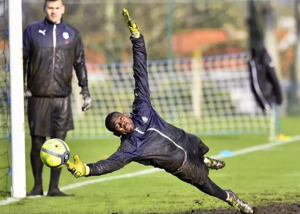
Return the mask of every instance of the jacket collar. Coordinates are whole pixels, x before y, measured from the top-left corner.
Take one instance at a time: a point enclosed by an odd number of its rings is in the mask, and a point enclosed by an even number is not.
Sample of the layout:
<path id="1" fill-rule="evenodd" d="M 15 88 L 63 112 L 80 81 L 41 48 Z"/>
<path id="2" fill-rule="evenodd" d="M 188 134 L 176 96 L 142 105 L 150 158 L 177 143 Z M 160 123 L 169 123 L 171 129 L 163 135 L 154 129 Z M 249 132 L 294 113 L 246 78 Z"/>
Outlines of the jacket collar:
<path id="1" fill-rule="evenodd" d="M 129 117 L 131 118 L 134 124 L 134 130 L 137 126 L 138 128 L 138 122 L 134 114 L 134 113 L 131 112 Z"/>
<path id="2" fill-rule="evenodd" d="M 45 25 L 51 28 L 53 28 L 54 23 L 49 20 L 50 19 L 45 18 L 43 22 L 44 22 Z M 64 26 L 64 23 L 62 18 L 61 21 L 59 24 L 56 24 L 58 28 L 59 27 Z"/>

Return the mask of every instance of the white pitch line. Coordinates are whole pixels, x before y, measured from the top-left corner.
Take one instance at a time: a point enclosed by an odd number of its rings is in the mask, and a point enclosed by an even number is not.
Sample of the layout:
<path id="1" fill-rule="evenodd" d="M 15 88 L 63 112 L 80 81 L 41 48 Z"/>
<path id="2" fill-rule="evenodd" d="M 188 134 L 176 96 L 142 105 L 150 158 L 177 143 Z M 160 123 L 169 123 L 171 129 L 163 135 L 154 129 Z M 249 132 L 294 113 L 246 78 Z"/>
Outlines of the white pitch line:
<path id="1" fill-rule="evenodd" d="M 282 145 L 287 144 L 300 140 L 300 135 L 296 135 L 298 136 L 291 137 L 290 139 L 282 141 L 272 141 L 265 144 L 260 145 L 256 146 L 250 147 L 243 149 L 235 151 L 234 150 L 231 154 L 233 155 L 230 157 L 236 156 L 253 152 L 258 151 L 259 151 L 272 148 L 277 146 L 281 146 Z M 228 156 L 216 155 L 218 156 L 214 156 L 211 158 L 225 158 Z"/>
<path id="2" fill-rule="evenodd" d="M 162 170 L 157 168 L 151 168 L 153 169 L 148 169 L 135 172 L 113 176 L 100 178 L 92 180 L 84 181 L 73 184 L 59 188 L 63 191 L 85 186 L 91 184 L 103 182 L 113 180 L 132 177 L 149 174 L 160 171 Z M 292 137 L 288 140 L 282 141 L 271 141 L 265 144 L 254 146 L 239 150 L 231 152 L 231 156 L 223 156 L 222 154 L 214 156 L 210 156 L 213 158 L 222 158 L 222 159 L 250 153 L 267 149 L 291 143 L 300 140 L 300 135 L 299 135 Z M 23 198 L 7 198 L 7 199 L 0 201 L 0 206 L 9 204 L 11 203 L 20 201 Z M 44 191 L 44 195 L 48 194 Z M 34 198 L 39 198 L 37 197 L 31 197 Z"/>
<path id="3" fill-rule="evenodd" d="M 161 169 L 157 168 L 150 168 L 152 169 L 143 170 L 131 173 L 123 174 L 120 175 L 107 177 L 95 179 L 93 180 L 85 181 L 73 184 L 59 188 L 63 191 L 80 187 L 91 184 L 107 181 L 119 179 L 126 178 L 128 178 L 143 175 L 149 174 L 152 173 L 159 171 L 161 171 Z"/>
<path id="4" fill-rule="evenodd" d="M 5 200 L 0 201 L 0 206 L 8 204 L 15 202 L 17 202 L 21 200 L 20 198 L 8 198 Z"/>
<path id="5" fill-rule="evenodd" d="M 287 176 L 300 176 L 300 173 L 292 173 L 294 174 L 290 174 Z"/>

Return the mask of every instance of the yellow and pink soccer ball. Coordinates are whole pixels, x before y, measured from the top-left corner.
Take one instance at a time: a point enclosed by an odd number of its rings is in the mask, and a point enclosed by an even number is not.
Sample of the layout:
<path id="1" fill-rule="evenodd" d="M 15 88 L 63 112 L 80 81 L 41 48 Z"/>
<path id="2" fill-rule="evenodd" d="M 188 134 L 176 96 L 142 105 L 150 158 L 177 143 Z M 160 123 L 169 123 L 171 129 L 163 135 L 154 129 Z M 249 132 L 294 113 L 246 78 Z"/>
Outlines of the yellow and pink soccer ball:
<path id="1" fill-rule="evenodd" d="M 70 150 L 68 146 L 63 140 L 55 138 L 46 141 L 42 146 L 40 153 L 40 157 L 43 163 L 47 166 L 51 168 L 62 168 L 69 159 L 70 155 Z"/>

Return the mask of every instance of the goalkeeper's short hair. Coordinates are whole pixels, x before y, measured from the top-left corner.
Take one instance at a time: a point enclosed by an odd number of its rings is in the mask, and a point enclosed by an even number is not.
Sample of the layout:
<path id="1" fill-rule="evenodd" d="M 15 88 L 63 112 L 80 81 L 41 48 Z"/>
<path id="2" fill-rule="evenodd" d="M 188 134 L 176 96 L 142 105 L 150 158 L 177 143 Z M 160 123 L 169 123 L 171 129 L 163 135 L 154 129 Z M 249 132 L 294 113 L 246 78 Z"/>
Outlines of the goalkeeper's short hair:
<path id="1" fill-rule="evenodd" d="M 117 116 L 122 115 L 122 113 L 118 112 L 112 112 L 110 113 L 106 116 L 105 123 L 106 128 L 110 131 L 114 133 L 115 133 L 115 124 L 113 123 L 115 120 Z"/>

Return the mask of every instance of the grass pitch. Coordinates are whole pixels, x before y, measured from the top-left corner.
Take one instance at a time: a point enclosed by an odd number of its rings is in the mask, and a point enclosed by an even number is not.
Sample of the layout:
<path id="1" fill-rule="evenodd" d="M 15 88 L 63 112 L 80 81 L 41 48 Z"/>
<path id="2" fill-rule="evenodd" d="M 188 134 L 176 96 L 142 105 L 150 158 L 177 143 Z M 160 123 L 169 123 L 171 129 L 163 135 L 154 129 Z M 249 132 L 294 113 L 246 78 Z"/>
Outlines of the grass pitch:
<path id="1" fill-rule="evenodd" d="M 66 214 L 77 213 L 75 214 L 130 213 L 203 213 L 196 210 L 214 210 L 219 208 L 230 209 L 227 204 L 217 199 L 204 194 L 195 188 L 162 171 L 158 171 L 149 174 L 138 176 L 99 182 L 67 190 L 66 193 L 74 193 L 76 197 L 68 197 L 58 198 L 52 197 L 26 198 L 11 204 L 0 206 L 0 214 L 44 214 L 49 213 Z M 227 165 L 224 169 L 217 171 L 210 171 L 210 177 L 220 186 L 225 189 L 229 188 L 236 192 L 242 199 L 257 207 L 280 203 L 300 203 L 300 172 L 299 168 L 300 140 L 288 144 L 224 159 Z M 268 142 L 267 136 L 259 135 L 231 135 L 229 136 L 207 136 L 201 137 L 210 148 L 209 156 L 217 155 L 223 150 L 237 151 L 246 148 L 264 144 Z M 84 162 L 93 162 L 107 157 L 117 149 L 119 142 L 117 138 L 114 140 L 101 141 L 95 140 L 66 140 L 71 150 L 71 155 L 78 154 Z M 122 169 L 111 174 L 99 177 L 82 178 L 76 179 L 64 168 L 61 176 L 60 187 L 64 187 L 73 184 L 81 184 L 81 182 L 131 173 L 152 168 L 132 163 Z M 283 133 L 293 136 L 300 135 L 300 118 L 285 118 L 281 120 Z M 29 159 L 30 147 L 29 139 L 26 143 L 27 190 L 32 189 L 33 181 Z M 44 191 L 48 190 L 50 169 L 44 167 Z M 1 201 L 7 196 L 0 196 Z M 214 213 L 213 211 L 207 213 Z"/>

